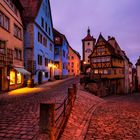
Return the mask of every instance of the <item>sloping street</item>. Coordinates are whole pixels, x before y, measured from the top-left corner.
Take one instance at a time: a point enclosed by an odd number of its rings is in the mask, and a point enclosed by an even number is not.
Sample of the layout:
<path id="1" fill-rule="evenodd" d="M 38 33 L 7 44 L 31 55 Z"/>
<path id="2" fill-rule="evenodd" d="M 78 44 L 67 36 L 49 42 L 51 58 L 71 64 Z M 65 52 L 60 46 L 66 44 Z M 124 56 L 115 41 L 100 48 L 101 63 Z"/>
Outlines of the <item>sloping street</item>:
<path id="1" fill-rule="evenodd" d="M 6 94 L 0 96 L 0 140 L 28 140 L 34 139 L 34 137 L 38 134 L 39 130 L 39 125 L 38 127 L 39 121 L 39 107 L 40 103 L 52 103 L 59 102 L 63 101 L 65 96 L 67 96 L 68 88 L 69 87 L 73 84 L 74 80 L 75 79 L 70 78 L 70 79 L 56 81 L 47 83 L 32 89 L 32 93 L 28 92 L 28 95 L 26 92 L 31 90 L 27 88 L 23 88 L 22 91 L 19 89 Z"/>
<path id="2" fill-rule="evenodd" d="M 102 140 L 118 140 L 122 139 L 129 140 L 140 140 L 140 94 L 136 93 L 129 95 L 118 96 L 116 95 L 109 96 L 102 98 L 100 98 L 89 93 L 84 91 L 79 88 L 76 100 L 67 124 L 65 129 L 60 139 L 63 140 L 97 140 L 95 139 Z M 67 80 L 62 80 L 48 83 L 44 84 L 33 89 L 32 92 L 27 94 L 26 91 L 31 89 L 25 88 L 25 93 L 19 94 L 20 89 L 11 92 L 3 95 L 0 98 L 0 140 L 35 140 L 39 132 L 39 103 L 53 103 L 62 102 L 67 95 L 67 89 L 76 81 L 73 79 L 65 79 Z"/>

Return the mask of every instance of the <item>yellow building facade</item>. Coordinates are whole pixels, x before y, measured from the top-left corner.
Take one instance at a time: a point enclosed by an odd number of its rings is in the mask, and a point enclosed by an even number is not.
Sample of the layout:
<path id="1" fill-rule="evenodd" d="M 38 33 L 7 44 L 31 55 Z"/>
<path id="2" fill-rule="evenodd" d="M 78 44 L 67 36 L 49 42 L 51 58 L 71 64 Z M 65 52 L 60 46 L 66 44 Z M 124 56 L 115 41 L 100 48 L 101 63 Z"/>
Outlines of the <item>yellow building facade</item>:
<path id="1" fill-rule="evenodd" d="M 79 53 L 73 49 L 73 48 L 69 46 L 69 50 L 68 61 L 68 75 L 71 76 L 76 76 L 80 75 L 80 58 L 81 58 Z"/>
<path id="2" fill-rule="evenodd" d="M 15 1 L 9 0 L 1 0 L 0 3 L 0 92 L 17 88 L 23 85 L 24 80 L 23 75 L 24 71 L 26 73 L 23 68 L 24 68 L 24 59 L 23 54 L 24 56 L 23 41 L 23 25 L 21 16 L 21 12 L 23 9 L 19 1 L 13 2 Z"/>

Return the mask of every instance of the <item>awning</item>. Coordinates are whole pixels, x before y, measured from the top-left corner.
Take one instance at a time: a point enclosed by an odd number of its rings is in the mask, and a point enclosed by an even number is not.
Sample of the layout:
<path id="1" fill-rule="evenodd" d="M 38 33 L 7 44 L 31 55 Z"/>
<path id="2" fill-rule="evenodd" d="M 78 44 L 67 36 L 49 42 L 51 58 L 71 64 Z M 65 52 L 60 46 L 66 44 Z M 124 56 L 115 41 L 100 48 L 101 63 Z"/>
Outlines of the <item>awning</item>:
<path id="1" fill-rule="evenodd" d="M 25 69 L 23 68 L 14 68 L 15 70 L 23 74 L 24 75 L 30 75 L 32 74 Z"/>

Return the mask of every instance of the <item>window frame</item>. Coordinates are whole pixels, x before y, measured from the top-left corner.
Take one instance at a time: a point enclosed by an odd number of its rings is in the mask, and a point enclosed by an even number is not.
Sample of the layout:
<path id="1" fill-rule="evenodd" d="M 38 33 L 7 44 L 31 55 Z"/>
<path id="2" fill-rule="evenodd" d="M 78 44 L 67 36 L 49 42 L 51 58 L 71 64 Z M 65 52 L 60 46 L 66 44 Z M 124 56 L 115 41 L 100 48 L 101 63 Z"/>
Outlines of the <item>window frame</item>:
<path id="1" fill-rule="evenodd" d="M 10 32 L 10 18 L 7 16 L 1 11 L 0 12 L 0 19 L 1 23 L 0 21 L 0 27 L 1 27 L 7 31 Z M 6 24 L 7 21 L 8 24 Z"/>
<path id="2" fill-rule="evenodd" d="M 18 38 L 18 39 L 22 40 L 22 30 L 18 25 L 14 23 L 14 37 Z"/>

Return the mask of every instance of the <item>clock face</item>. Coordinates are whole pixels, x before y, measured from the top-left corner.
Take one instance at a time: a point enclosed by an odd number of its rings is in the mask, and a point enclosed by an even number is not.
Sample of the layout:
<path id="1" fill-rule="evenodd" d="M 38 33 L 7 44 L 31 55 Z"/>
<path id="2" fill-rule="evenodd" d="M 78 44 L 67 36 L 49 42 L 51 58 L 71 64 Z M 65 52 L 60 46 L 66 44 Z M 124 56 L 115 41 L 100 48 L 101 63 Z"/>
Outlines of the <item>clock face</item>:
<path id="1" fill-rule="evenodd" d="M 87 53 L 91 53 L 93 51 L 89 48 L 84 51 Z"/>

